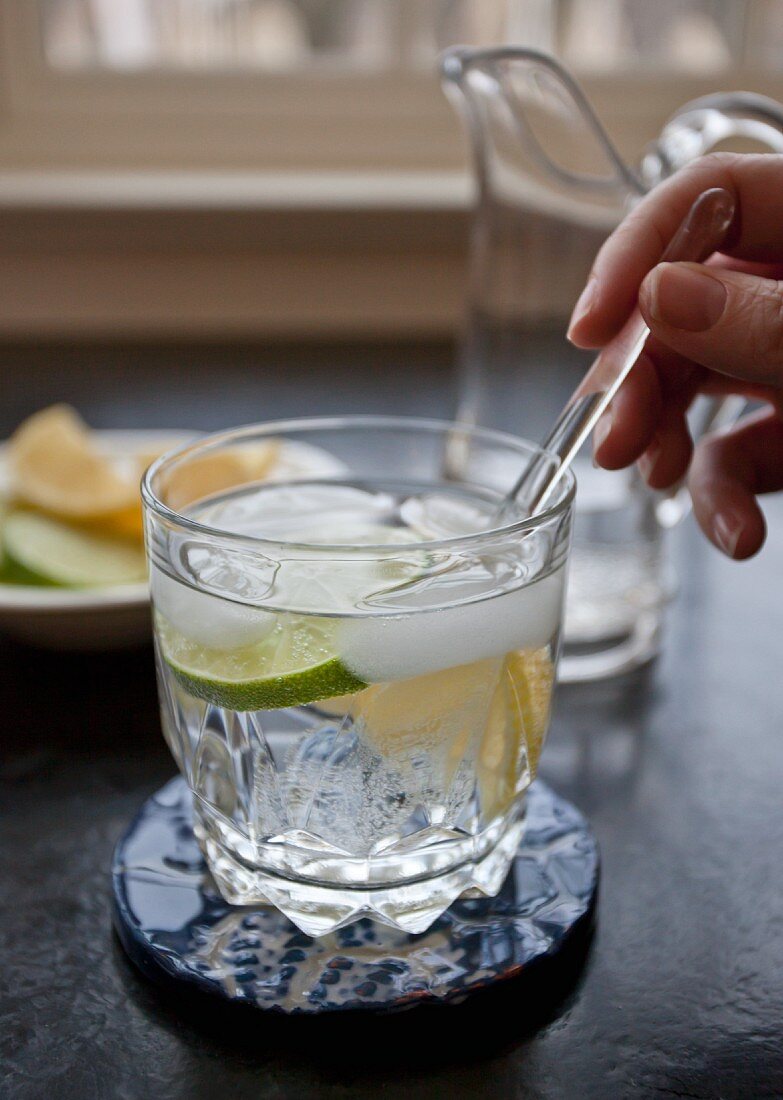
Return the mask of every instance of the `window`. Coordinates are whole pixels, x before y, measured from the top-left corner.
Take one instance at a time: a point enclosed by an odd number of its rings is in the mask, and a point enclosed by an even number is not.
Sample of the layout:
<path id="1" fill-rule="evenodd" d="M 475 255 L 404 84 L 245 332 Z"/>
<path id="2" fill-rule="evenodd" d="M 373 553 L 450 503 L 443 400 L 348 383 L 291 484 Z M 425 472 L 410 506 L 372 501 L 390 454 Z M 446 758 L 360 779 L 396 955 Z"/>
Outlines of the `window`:
<path id="1" fill-rule="evenodd" d="M 783 99 L 783 0 L 0 0 L 0 335 L 230 334 L 439 333 L 455 331 L 462 306 L 470 186 L 463 135 L 438 83 L 437 53 L 452 44 L 522 43 L 554 52 L 575 72 L 622 151 L 632 163 L 681 103 L 710 91 L 743 87 Z M 543 303 L 551 314 L 563 305 Z"/>
<path id="2" fill-rule="evenodd" d="M 5 72 L 6 111 L 0 125 L 0 165 L 109 168 L 127 166 L 191 169 L 423 171 L 460 166 L 460 146 L 453 118 L 439 90 L 434 61 L 440 48 L 454 41 L 492 41 L 502 32 L 503 0 L 140 0 L 1 0 L 0 68 Z"/>
<path id="3" fill-rule="evenodd" d="M 451 41 L 488 42 L 503 36 L 507 4 L 502 0 L 452 0 L 446 3 L 426 0 L 183 0 L 46 0 L 42 8 L 43 48 L 48 64 L 61 69 L 105 68 L 113 70 L 176 69 L 249 69 L 272 72 L 301 70 L 313 65 L 324 70 L 362 71 L 430 67 L 438 50 Z"/>
<path id="4" fill-rule="evenodd" d="M 651 109 L 718 87 L 745 84 L 762 91 L 778 88 L 783 67 L 783 4 L 775 0 L 492 0 L 0 0 L 0 64 L 3 110 L 0 120 L 0 167 L 148 167 L 202 169 L 427 171 L 459 168 L 463 158 L 456 126 L 438 87 L 434 61 L 447 45 L 519 42 L 554 51 L 603 98 L 608 111 L 636 110 L 633 88 L 641 83 L 648 93 L 651 73 L 675 75 Z"/>
<path id="5" fill-rule="evenodd" d="M 299 70 L 311 66 L 352 71 L 431 67 L 436 53 L 450 43 L 524 42 L 559 52 L 567 63 L 576 69 L 605 71 L 631 65 L 659 65 L 687 71 L 719 71 L 748 59 L 779 68 L 783 57 L 783 12 L 777 0 L 748 3 L 739 0 L 581 0 L 390 0 L 42 0 L 42 47 L 48 65 L 65 70 L 97 68 L 116 70 L 248 68 L 268 72 Z"/>

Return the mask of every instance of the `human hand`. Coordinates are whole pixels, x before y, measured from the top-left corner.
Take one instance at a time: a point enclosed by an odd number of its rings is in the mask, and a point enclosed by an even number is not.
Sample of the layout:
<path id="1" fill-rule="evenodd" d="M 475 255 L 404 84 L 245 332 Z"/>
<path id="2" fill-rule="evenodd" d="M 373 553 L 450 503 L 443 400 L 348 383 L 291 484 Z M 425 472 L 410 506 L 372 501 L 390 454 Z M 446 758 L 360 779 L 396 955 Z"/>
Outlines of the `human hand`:
<path id="1" fill-rule="evenodd" d="M 664 490 L 687 474 L 696 517 L 707 537 L 728 556 L 740 560 L 756 553 L 765 539 L 765 521 L 755 496 L 783 489 L 783 156 L 715 154 L 703 157 L 654 190 L 633 210 L 598 252 L 589 280 L 572 316 L 568 339 L 582 348 L 604 348 L 603 355 L 612 356 L 614 340 L 636 303 L 652 332 L 647 347 L 593 433 L 595 458 L 602 467 L 615 470 L 637 461 L 649 486 Z M 704 264 L 658 262 L 695 198 L 708 187 L 725 187 L 735 198 L 737 212 L 724 252 Z M 766 408 L 725 431 L 703 438 L 694 451 L 686 419 L 688 408 L 698 393 L 717 395 L 735 393 L 765 402 Z"/>

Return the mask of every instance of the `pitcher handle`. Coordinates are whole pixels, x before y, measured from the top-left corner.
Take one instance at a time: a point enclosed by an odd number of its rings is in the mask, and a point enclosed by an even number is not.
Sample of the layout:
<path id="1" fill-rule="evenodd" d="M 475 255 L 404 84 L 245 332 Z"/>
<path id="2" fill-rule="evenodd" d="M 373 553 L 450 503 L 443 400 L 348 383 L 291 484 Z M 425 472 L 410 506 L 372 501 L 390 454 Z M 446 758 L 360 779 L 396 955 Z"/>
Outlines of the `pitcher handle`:
<path id="1" fill-rule="evenodd" d="M 642 159 L 640 174 L 646 189 L 650 189 L 690 162 L 717 149 L 721 144 L 738 138 L 750 141 L 772 153 L 783 153 L 783 105 L 768 97 L 759 94 L 744 92 L 712 93 L 684 104 L 667 122 L 658 138 L 649 146 Z"/>
<path id="2" fill-rule="evenodd" d="M 478 78 L 485 93 L 487 80 L 497 89 L 497 95 L 505 101 L 518 139 L 531 158 L 548 177 L 586 196 L 603 192 L 611 196 L 619 191 L 641 197 L 646 189 L 639 175 L 625 162 L 580 84 L 565 66 L 552 55 L 533 48 L 521 46 L 500 46 L 477 48 L 454 46 L 441 53 L 439 64 L 442 88 L 462 121 L 469 139 L 480 186 L 486 185 L 489 156 L 485 126 L 477 109 L 474 81 Z M 547 73 L 560 85 L 570 102 L 571 109 L 604 154 L 612 175 L 603 178 L 567 169 L 551 158 L 528 123 L 509 80 L 509 67 Z"/>

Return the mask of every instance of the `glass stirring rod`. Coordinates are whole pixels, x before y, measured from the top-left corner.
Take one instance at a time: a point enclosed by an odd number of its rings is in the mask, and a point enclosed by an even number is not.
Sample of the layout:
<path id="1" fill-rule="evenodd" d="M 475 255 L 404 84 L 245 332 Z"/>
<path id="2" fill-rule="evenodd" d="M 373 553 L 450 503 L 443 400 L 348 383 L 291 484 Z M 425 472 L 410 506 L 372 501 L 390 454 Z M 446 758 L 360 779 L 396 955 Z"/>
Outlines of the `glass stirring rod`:
<path id="1" fill-rule="evenodd" d="M 635 308 L 622 331 L 611 346 L 611 350 L 601 352 L 566 405 L 542 445 L 547 454 L 535 457 L 525 469 L 498 509 L 501 516 L 522 509 L 530 516 L 543 508 L 579 450 L 640 356 L 651 331 Z M 724 243 L 735 214 L 735 200 L 726 189 L 713 188 L 705 191 L 697 198 L 659 261 L 683 261 L 702 262 Z"/>

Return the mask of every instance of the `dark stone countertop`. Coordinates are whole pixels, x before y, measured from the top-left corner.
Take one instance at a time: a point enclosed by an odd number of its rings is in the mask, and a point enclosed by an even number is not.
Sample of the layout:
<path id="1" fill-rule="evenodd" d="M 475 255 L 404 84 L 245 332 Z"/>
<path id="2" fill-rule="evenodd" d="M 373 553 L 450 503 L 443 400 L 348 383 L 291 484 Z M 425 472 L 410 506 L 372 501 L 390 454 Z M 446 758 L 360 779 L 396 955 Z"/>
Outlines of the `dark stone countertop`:
<path id="1" fill-rule="evenodd" d="M 596 935 L 582 971 L 575 968 L 534 1004 L 521 1003 L 513 988 L 461 1008 L 386 1018 L 295 1021 L 226 1017 L 166 998 L 136 975 L 116 945 L 109 924 L 108 872 L 113 844 L 141 801 L 174 771 L 160 735 L 150 650 L 89 656 L 52 654 L 0 642 L 0 701 L 3 723 L 0 775 L 0 1049 L 0 1096 L 23 1100 L 369 1097 L 584 1098 L 668 1097 L 758 1100 L 783 1094 L 783 680 L 780 657 L 783 634 L 783 499 L 769 500 L 770 540 L 759 559 L 739 566 L 725 562 L 686 525 L 676 534 L 673 548 L 682 588 L 669 615 L 663 657 L 646 674 L 610 686 L 561 689 L 542 771 L 546 779 L 589 815 L 603 849 L 603 875 Z M 347 411 L 451 413 L 450 349 L 402 346 L 310 349 L 182 348 L 0 349 L 1 435 L 48 400 L 72 400 L 95 426 L 217 427 L 276 416 Z M 523 366 L 497 380 L 494 402 L 499 423 L 535 435 L 569 379 L 573 354 L 541 338 L 530 342 Z"/>

